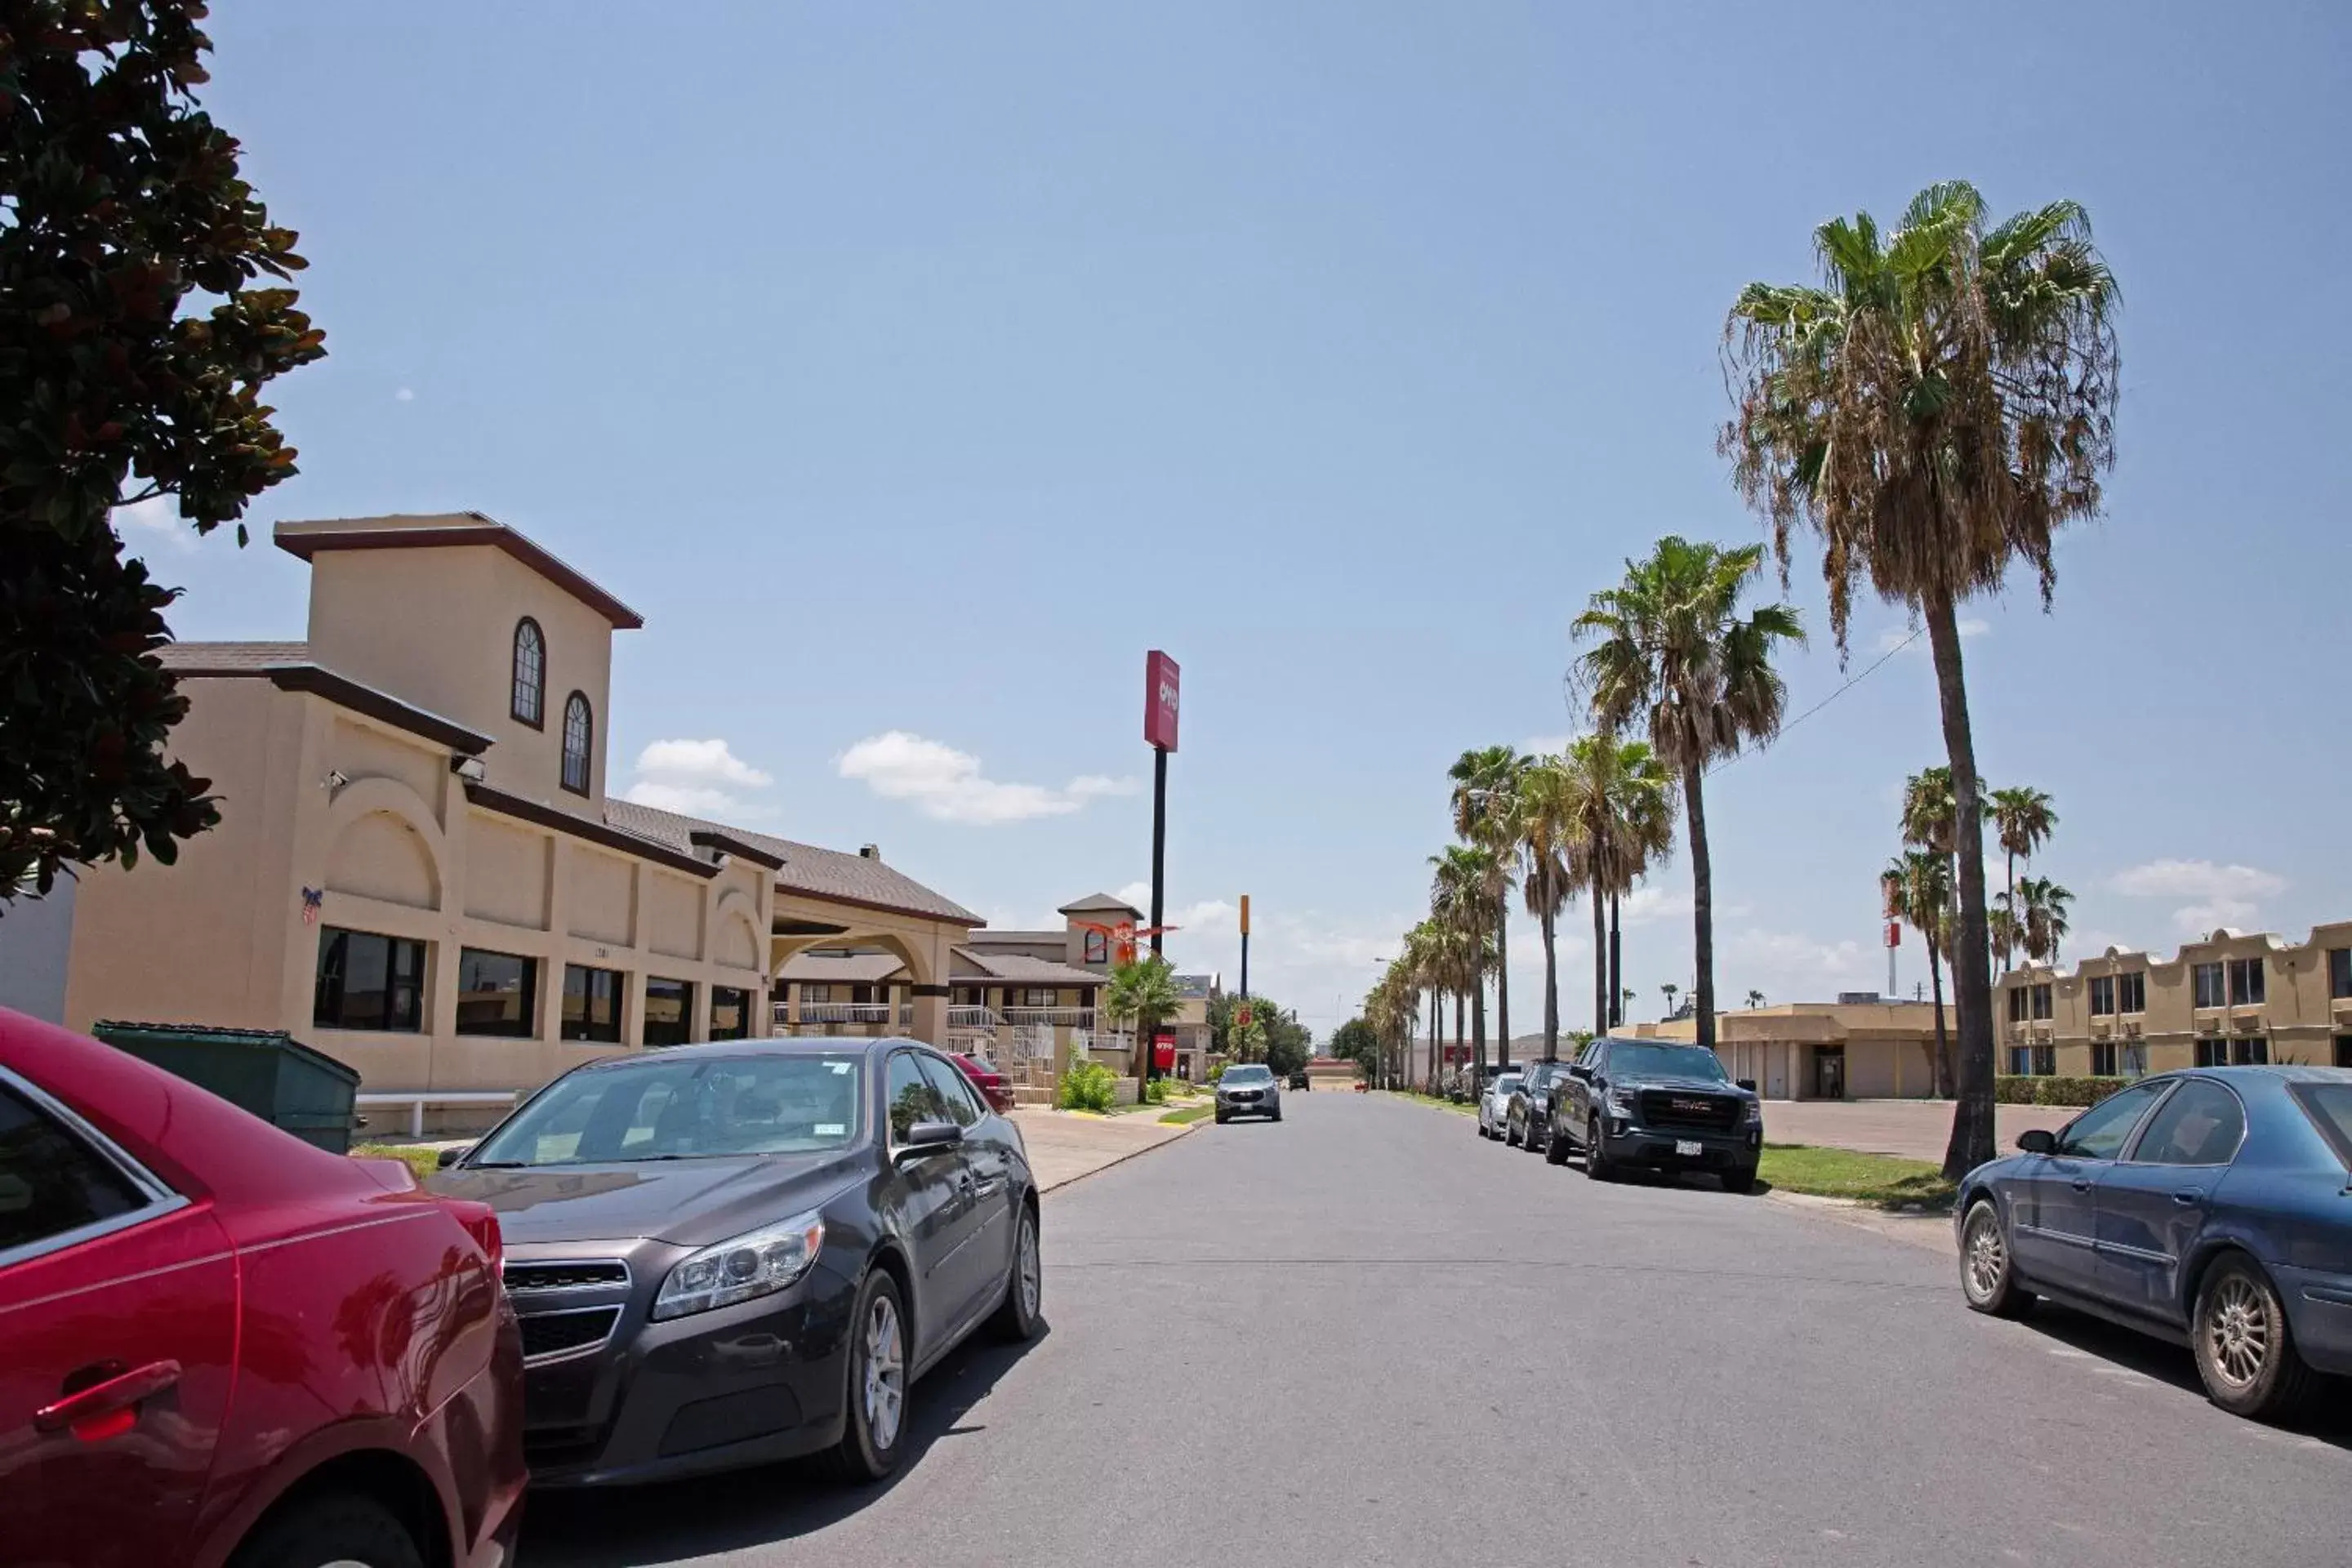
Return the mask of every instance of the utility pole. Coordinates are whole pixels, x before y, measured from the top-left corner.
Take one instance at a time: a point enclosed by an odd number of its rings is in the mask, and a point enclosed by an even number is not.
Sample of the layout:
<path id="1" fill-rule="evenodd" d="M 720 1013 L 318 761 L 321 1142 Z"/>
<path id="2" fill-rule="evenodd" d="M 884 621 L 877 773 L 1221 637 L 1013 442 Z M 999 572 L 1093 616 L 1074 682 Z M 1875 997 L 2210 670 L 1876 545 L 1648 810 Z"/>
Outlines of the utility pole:
<path id="1" fill-rule="evenodd" d="M 1240 994 L 1244 999 L 1250 995 L 1248 982 L 1248 963 L 1250 928 L 1250 896 L 1246 893 L 1240 895 L 1239 914 L 1240 953 Z"/>

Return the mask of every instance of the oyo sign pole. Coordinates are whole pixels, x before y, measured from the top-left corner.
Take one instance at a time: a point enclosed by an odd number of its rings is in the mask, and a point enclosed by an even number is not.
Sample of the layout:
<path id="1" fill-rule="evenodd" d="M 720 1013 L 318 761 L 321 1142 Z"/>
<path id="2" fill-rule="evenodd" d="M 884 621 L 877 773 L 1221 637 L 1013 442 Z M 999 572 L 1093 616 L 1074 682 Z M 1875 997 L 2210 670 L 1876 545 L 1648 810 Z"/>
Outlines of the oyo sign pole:
<path id="1" fill-rule="evenodd" d="M 1162 952 L 1164 918 L 1164 872 L 1168 757 L 1177 749 L 1180 704 L 1180 671 L 1176 661 L 1159 649 L 1147 653 L 1144 737 L 1155 752 L 1154 805 L 1151 868 L 1150 942 L 1155 958 Z M 1143 1082 L 1156 1071 L 1155 1051 L 1146 1048 Z"/>

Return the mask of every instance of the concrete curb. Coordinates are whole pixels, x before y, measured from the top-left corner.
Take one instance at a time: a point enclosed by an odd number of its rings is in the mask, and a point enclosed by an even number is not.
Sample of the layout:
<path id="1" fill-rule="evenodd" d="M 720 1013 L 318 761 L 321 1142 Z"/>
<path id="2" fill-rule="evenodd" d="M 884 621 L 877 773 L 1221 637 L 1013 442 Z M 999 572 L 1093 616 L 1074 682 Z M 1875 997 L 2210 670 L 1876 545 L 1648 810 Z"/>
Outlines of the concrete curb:
<path id="1" fill-rule="evenodd" d="M 1041 1196 L 1053 1194 L 1102 1172 L 1167 1147 L 1192 1131 L 1201 1122 L 1176 1124 L 1174 1135 L 1128 1152 L 1090 1169 L 1038 1189 Z"/>
<path id="2" fill-rule="evenodd" d="M 1954 1258 L 1958 1250 L 1949 1214 L 1903 1215 L 1853 1200 L 1785 1192 L 1776 1189 L 1761 1194 L 1763 1200 L 1801 1214 L 1808 1214 Z"/>

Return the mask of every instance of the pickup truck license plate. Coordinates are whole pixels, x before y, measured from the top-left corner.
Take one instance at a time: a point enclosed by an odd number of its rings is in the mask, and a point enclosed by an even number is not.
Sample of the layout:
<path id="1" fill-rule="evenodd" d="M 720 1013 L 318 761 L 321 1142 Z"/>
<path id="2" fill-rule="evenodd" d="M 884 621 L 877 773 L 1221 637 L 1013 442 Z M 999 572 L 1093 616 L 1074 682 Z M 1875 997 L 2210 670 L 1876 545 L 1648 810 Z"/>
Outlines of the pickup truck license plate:
<path id="1" fill-rule="evenodd" d="M 1703 1153 L 1703 1147 L 1700 1142 L 1694 1141 L 1677 1141 L 1675 1151 L 1679 1157 L 1697 1157 Z"/>

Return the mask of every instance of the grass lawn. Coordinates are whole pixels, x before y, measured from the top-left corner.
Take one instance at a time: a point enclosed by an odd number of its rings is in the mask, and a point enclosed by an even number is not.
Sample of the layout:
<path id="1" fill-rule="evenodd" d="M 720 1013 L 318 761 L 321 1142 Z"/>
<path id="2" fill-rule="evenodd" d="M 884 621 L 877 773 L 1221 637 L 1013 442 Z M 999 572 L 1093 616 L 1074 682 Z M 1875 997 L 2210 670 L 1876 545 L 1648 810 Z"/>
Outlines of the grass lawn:
<path id="1" fill-rule="evenodd" d="M 1936 1164 L 1890 1156 L 1823 1147 L 1766 1144 L 1759 1165 L 1759 1177 L 1778 1190 L 1856 1201 L 1890 1209 L 1914 1205 L 1931 1209 L 1949 1208 L 1956 1192 Z"/>
<path id="2" fill-rule="evenodd" d="M 1458 1104 L 1444 1097 L 1433 1096 L 1412 1090 L 1383 1090 L 1398 1099 L 1465 1115 L 1475 1115 L 1477 1108 L 1475 1100 Z"/>
<path id="3" fill-rule="evenodd" d="M 1165 1124 L 1181 1124 L 1192 1122 L 1213 1113 L 1214 1109 L 1213 1103 L 1204 1102 L 1168 1110 L 1158 1118 L 1160 1122 Z"/>
<path id="4" fill-rule="evenodd" d="M 349 1152 L 352 1156 L 398 1159 L 406 1163 L 420 1182 L 436 1170 L 439 1151 L 432 1147 L 362 1143 L 352 1147 Z"/>

